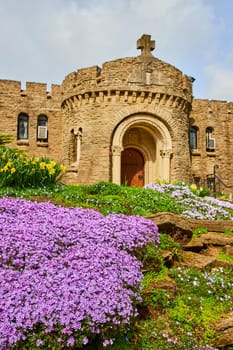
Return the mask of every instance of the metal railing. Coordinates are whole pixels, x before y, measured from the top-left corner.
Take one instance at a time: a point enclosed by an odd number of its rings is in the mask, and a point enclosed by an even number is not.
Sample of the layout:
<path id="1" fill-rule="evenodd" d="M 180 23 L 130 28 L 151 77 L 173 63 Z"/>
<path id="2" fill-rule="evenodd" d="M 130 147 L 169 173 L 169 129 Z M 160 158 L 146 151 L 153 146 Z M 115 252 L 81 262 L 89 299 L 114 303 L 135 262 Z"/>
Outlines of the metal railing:
<path id="1" fill-rule="evenodd" d="M 223 188 L 233 188 L 233 185 L 228 185 L 218 176 L 216 171 L 219 167 L 218 165 L 214 165 L 213 170 L 213 174 L 207 175 L 207 186 L 213 193 L 213 195 L 216 199 L 217 193 L 219 193 L 221 190 L 221 185 L 225 187 Z"/>

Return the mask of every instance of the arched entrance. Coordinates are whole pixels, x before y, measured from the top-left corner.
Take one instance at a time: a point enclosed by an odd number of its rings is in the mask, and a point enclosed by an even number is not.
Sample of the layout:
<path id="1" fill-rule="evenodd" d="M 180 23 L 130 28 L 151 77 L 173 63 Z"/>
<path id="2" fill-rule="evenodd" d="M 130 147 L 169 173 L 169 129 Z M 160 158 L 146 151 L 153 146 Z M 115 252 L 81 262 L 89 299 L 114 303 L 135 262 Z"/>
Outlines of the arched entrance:
<path id="1" fill-rule="evenodd" d="M 126 148 L 121 154 L 121 184 L 124 184 L 128 186 L 141 187 L 144 185 L 144 160 L 143 156 L 140 151 L 134 148 Z"/>
<path id="2" fill-rule="evenodd" d="M 142 186 L 152 182 L 157 179 L 161 179 L 168 182 L 170 181 L 170 164 L 172 149 L 171 135 L 167 127 L 158 117 L 145 114 L 135 114 L 126 118 L 118 125 L 113 134 L 111 151 L 112 159 L 112 182 L 119 184 L 123 184 L 127 182 L 127 185 L 136 186 Z M 134 165 L 128 165 L 128 170 L 124 169 L 124 163 L 128 163 L 128 159 L 124 160 L 130 150 L 141 159 L 141 169 L 143 169 L 142 174 L 140 174 L 140 169 L 133 171 Z M 143 177 L 143 184 L 132 184 L 132 178 L 136 178 L 138 175 Z M 133 174 L 129 175 L 131 166 Z"/>

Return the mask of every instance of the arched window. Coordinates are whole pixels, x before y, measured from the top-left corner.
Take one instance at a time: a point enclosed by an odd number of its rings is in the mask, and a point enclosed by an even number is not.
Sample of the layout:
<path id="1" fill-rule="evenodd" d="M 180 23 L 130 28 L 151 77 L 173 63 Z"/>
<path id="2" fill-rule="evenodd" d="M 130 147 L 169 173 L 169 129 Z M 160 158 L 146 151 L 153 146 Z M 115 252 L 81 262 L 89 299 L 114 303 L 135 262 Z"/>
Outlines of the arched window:
<path id="1" fill-rule="evenodd" d="M 198 128 L 195 126 L 191 126 L 190 129 L 190 148 L 193 149 L 197 149 L 198 147 L 198 141 L 197 143 L 198 139 L 197 141 L 198 137 L 197 138 L 198 134 Z"/>
<path id="2" fill-rule="evenodd" d="M 29 118 L 27 114 L 23 113 L 20 113 L 18 117 L 17 134 L 17 138 L 18 140 L 23 139 L 28 139 L 29 131 Z"/>
<path id="3" fill-rule="evenodd" d="M 214 131 L 212 127 L 207 127 L 206 130 L 206 151 L 215 151 L 215 140 L 213 136 L 213 131 Z"/>
<path id="4" fill-rule="evenodd" d="M 48 141 L 48 117 L 45 115 L 40 115 L 38 116 L 37 125 L 37 141 L 41 141 L 46 142 Z"/>

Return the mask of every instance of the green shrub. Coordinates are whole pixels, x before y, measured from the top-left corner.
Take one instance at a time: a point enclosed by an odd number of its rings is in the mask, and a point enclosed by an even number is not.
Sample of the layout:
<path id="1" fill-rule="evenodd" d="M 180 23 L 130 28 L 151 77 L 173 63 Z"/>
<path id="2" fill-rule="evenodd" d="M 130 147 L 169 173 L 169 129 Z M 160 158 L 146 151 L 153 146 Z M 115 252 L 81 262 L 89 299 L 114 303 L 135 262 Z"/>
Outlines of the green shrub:
<path id="1" fill-rule="evenodd" d="M 55 185 L 57 178 L 65 168 L 54 161 L 47 158 L 46 157 L 38 158 L 37 157 L 33 158 L 28 157 L 21 151 L 0 146 L 0 187 L 31 187 L 46 186 Z"/>

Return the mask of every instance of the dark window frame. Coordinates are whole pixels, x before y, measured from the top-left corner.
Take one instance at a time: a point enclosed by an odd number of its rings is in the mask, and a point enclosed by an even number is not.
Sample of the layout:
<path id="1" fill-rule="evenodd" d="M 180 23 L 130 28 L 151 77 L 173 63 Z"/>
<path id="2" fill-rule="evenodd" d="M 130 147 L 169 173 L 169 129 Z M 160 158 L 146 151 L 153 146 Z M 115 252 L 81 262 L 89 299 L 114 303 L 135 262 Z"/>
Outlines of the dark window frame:
<path id="1" fill-rule="evenodd" d="M 17 130 L 17 140 L 28 140 L 29 138 L 29 116 L 25 113 L 21 113 L 18 115 Z"/>
<path id="2" fill-rule="evenodd" d="M 206 130 L 206 151 L 209 152 L 214 152 L 215 150 L 215 140 L 213 136 L 214 129 L 213 128 L 213 127 L 207 127 Z M 212 140 L 213 145 L 212 147 L 211 142 Z"/>
<path id="3" fill-rule="evenodd" d="M 48 142 L 48 118 L 47 115 L 42 114 L 38 116 L 37 121 L 37 141 L 40 142 Z M 39 128 L 40 126 L 45 127 L 47 128 L 47 135 L 45 136 L 47 136 L 45 139 L 44 137 L 42 138 L 39 137 Z"/>
<path id="4" fill-rule="evenodd" d="M 198 149 L 198 127 L 194 126 L 191 126 L 190 129 L 189 133 L 190 149 L 193 150 Z"/>

